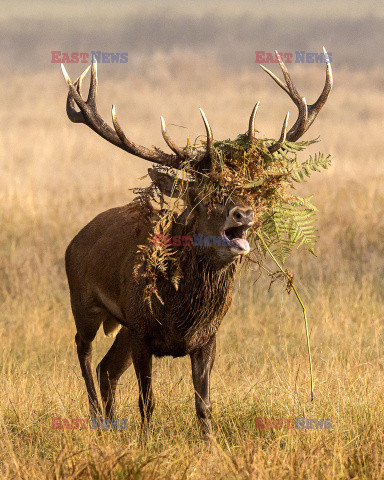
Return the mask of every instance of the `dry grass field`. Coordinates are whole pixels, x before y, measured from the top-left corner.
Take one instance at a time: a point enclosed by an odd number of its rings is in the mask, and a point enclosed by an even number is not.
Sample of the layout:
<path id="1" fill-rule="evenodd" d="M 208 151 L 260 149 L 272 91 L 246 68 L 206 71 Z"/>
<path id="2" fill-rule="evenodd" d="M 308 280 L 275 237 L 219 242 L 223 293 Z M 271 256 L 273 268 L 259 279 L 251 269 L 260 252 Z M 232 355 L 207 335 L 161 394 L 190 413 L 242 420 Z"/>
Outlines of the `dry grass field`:
<path id="1" fill-rule="evenodd" d="M 304 138 L 321 137 L 321 143 L 310 149 L 334 155 L 333 167 L 296 188 L 303 194 L 313 193 L 318 212 L 319 240 L 315 257 L 299 250 L 287 262 L 308 309 L 315 382 L 315 400 L 310 402 L 305 333 L 300 309 L 292 294 L 288 296 L 277 281 L 269 288 L 269 278 L 257 270 L 244 273 L 237 281 L 234 302 L 218 333 L 218 353 L 212 376 L 212 396 L 215 439 L 207 443 L 200 436 L 195 416 L 189 359 L 157 359 L 154 364 L 154 385 L 157 405 L 146 440 L 140 437 L 137 383 L 132 369 L 122 377 L 118 392 L 118 417 L 130 420 L 127 430 L 52 430 L 52 417 L 85 418 L 88 414 L 86 393 L 78 364 L 74 340 L 75 329 L 70 309 L 63 260 L 66 246 L 77 231 L 103 209 L 127 203 L 132 197 L 131 187 L 145 185 L 148 180 L 139 180 L 150 164 L 115 149 L 85 127 L 71 124 L 65 114 L 66 86 L 58 66 L 46 72 L 1 76 L 0 150 L 0 479 L 82 478 L 117 479 L 287 478 L 291 479 L 384 478 L 384 327 L 384 156 L 383 152 L 384 118 L 384 70 L 379 64 L 366 71 L 348 71 L 333 64 L 335 86 L 326 106 Z M 257 66 L 233 72 L 193 52 L 176 51 L 156 55 L 114 81 L 109 74 L 113 67 L 99 66 L 99 106 L 107 120 L 112 102 L 116 104 L 121 124 L 134 140 L 144 145 L 162 145 L 159 116 L 163 115 L 179 145 L 204 133 L 198 108 L 203 106 L 218 140 L 245 132 L 251 108 L 258 99 L 262 100 L 256 124 L 261 136 L 278 136 L 286 110 L 296 115 L 295 106 Z M 324 65 L 302 65 L 289 68 L 299 89 L 311 103 L 323 88 Z M 256 417 L 332 419 L 332 429 L 257 429 Z M 96 365 L 112 341 L 100 333 L 95 341 L 94 361 Z M 67 67 L 73 79 L 81 70 L 77 64 Z"/>

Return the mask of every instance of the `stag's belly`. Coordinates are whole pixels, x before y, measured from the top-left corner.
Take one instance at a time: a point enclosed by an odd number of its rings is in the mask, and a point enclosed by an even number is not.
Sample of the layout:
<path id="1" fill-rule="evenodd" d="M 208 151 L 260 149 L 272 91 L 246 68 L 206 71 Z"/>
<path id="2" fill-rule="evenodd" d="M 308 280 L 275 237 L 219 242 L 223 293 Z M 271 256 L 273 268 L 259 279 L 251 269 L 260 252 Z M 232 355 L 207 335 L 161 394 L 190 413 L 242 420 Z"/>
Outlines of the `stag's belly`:
<path id="1" fill-rule="evenodd" d="M 165 327 L 152 328 L 150 333 L 145 335 L 144 340 L 153 354 L 158 357 L 171 356 L 175 358 L 185 356 L 202 347 L 211 339 L 212 335 L 216 334 L 218 328 L 221 321 L 221 319 L 216 319 L 216 322 L 199 328 L 193 331 L 186 332 L 183 330 L 178 331 L 174 329 L 169 329 Z"/>
<path id="2" fill-rule="evenodd" d="M 171 340 L 164 337 L 156 336 L 145 336 L 145 341 L 153 355 L 157 357 L 170 356 L 175 357 L 181 357 L 187 355 L 192 352 L 195 348 L 188 342 L 184 340 L 178 340 L 173 339 Z"/>

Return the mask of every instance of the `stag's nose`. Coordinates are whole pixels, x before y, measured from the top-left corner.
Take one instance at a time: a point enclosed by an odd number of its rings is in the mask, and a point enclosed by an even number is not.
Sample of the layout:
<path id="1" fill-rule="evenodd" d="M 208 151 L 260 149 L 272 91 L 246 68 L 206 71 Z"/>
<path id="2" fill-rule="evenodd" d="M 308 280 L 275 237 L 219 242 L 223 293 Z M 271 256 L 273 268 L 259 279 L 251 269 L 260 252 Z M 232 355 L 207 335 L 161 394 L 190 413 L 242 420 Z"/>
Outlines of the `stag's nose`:
<path id="1" fill-rule="evenodd" d="M 248 208 L 249 209 L 238 207 L 236 207 L 232 209 L 230 213 L 233 220 L 237 223 L 243 225 L 249 225 L 253 223 L 254 217 L 254 212 L 252 209 Z"/>

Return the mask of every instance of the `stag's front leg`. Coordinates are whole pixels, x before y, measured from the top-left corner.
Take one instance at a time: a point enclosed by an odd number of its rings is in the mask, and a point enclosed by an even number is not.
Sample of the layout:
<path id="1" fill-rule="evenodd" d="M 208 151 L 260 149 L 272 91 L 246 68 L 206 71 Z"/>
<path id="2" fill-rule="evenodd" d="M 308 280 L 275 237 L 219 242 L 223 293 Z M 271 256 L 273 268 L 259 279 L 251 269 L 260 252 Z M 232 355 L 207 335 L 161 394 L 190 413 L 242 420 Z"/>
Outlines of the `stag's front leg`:
<path id="1" fill-rule="evenodd" d="M 132 346 L 132 356 L 139 387 L 139 405 L 142 421 L 142 427 L 145 427 L 149 421 L 155 406 L 155 400 L 152 388 L 152 354 L 144 343 L 134 340 Z"/>
<path id="2" fill-rule="evenodd" d="M 209 435 L 212 433 L 211 418 L 210 384 L 210 374 L 215 359 L 216 347 L 216 337 L 215 334 L 205 346 L 197 350 L 190 355 L 191 359 L 193 383 L 195 390 L 195 400 L 196 412 L 199 419 L 205 435 Z"/>

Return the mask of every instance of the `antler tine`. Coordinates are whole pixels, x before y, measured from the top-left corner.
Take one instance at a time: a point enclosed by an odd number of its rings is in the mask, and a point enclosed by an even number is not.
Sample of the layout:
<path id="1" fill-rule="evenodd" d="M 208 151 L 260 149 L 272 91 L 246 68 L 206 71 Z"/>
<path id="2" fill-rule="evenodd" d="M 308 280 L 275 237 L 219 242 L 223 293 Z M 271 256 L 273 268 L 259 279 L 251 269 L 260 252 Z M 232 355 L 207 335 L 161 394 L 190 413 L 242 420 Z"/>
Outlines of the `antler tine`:
<path id="1" fill-rule="evenodd" d="M 92 56 L 91 71 L 91 75 L 90 86 L 87 100 L 87 104 L 92 106 L 96 108 L 96 104 L 97 82 L 97 61 L 94 55 Z"/>
<path id="2" fill-rule="evenodd" d="M 295 101 L 299 103 L 301 99 L 301 97 L 298 92 L 294 85 L 286 67 L 278 51 L 276 49 L 275 53 L 276 57 L 278 60 L 280 66 L 283 73 L 284 78 L 286 82 L 286 86 L 289 93 L 293 101 Z"/>
<path id="3" fill-rule="evenodd" d="M 289 112 L 288 112 L 285 117 L 279 140 L 274 144 L 268 147 L 269 153 L 273 153 L 280 149 L 283 145 L 286 139 L 287 131 L 287 127 L 289 116 Z"/>
<path id="4" fill-rule="evenodd" d="M 69 118 L 73 123 L 84 123 L 84 118 L 83 114 L 75 109 L 75 102 L 72 95 L 68 95 L 67 98 L 66 110 Z M 81 96 L 81 91 L 82 81 L 85 76 L 88 72 L 91 66 L 88 66 L 83 72 L 76 80 L 74 83 L 74 87 L 75 87 L 79 95 Z M 63 64 L 61 64 L 62 70 L 67 82 L 71 82 L 67 73 Z"/>
<path id="5" fill-rule="evenodd" d="M 175 144 L 172 140 L 168 134 L 166 130 L 166 126 L 164 118 L 161 115 L 161 127 L 162 135 L 165 141 L 169 147 L 175 154 L 181 158 L 185 159 L 186 157 L 186 152 Z"/>
<path id="6" fill-rule="evenodd" d="M 255 138 L 254 134 L 255 132 L 255 119 L 256 115 L 260 102 L 259 100 L 254 107 L 251 114 L 249 122 L 248 137 L 249 141 L 253 141 Z"/>
<path id="7" fill-rule="evenodd" d="M 117 135 L 119 139 L 123 146 L 120 147 L 132 154 L 159 164 L 173 167 L 177 169 L 180 165 L 181 159 L 174 155 L 169 155 L 159 149 L 154 150 L 141 146 L 137 145 L 133 142 L 127 138 L 118 121 L 116 113 L 116 109 L 114 105 L 112 107 L 112 119 L 114 128 Z"/>
<path id="8" fill-rule="evenodd" d="M 76 80 L 74 84 L 74 85 L 77 89 L 78 92 L 81 96 L 81 92 L 82 82 L 83 78 L 85 77 L 89 70 L 90 70 L 91 66 L 88 66 Z"/>
<path id="9" fill-rule="evenodd" d="M 206 131 L 207 140 L 206 149 L 206 153 L 205 158 L 206 162 L 201 161 L 203 162 L 202 163 L 201 167 L 205 169 L 206 168 L 209 163 L 208 168 L 211 168 L 212 162 L 215 156 L 215 153 L 213 145 L 213 137 L 212 130 L 206 117 L 204 111 L 200 107 L 200 112 L 203 120 Z"/>
<path id="10" fill-rule="evenodd" d="M 271 71 L 263 65 L 261 64 L 258 65 L 276 82 L 289 96 L 289 91 L 286 85 Z"/>
<path id="11" fill-rule="evenodd" d="M 93 130 L 100 136 L 116 146 L 134 155 L 161 165 L 170 166 L 174 168 L 179 168 L 182 159 L 178 156 L 165 153 L 158 149 L 150 149 L 136 144 L 132 141 L 128 140 L 117 121 L 115 112 L 113 107 L 113 117 L 115 130 L 110 127 L 102 118 L 97 110 L 96 103 L 97 77 L 97 65 L 95 59 L 93 59 L 91 70 L 91 79 L 88 97 L 86 102 L 82 97 L 80 91 L 81 82 L 88 69 L 81 75 L 77 81 L 73 84 L 63 64 L 62 69 L 69 91 L 67 98 L 67 115 L 72 122 L 85 124 Z M 79 107 L 80 112 L 76 111 L 74 103 Z"/>
<path id="12" fill-rule="evenodd" d="M 308 107 L 308 118 L 306 127 L 305 132 L 309 128 L 325 103 L 330 93 L 333 86 L 333 78 L 332 71 L 328 55 L 324 46 L 323 48 L 326 64 L 326 78 L 324 87 L 322 92 L 316 102 Z"/>
<path id="13" fill-rule="evenodd" d="M 211 128 L 203 110 L 201 108 L 199 109 L 203 120 L 206 131 L 207 139 L 207 151 L 211 151 L 213 147 L 213 137 Z"/>

